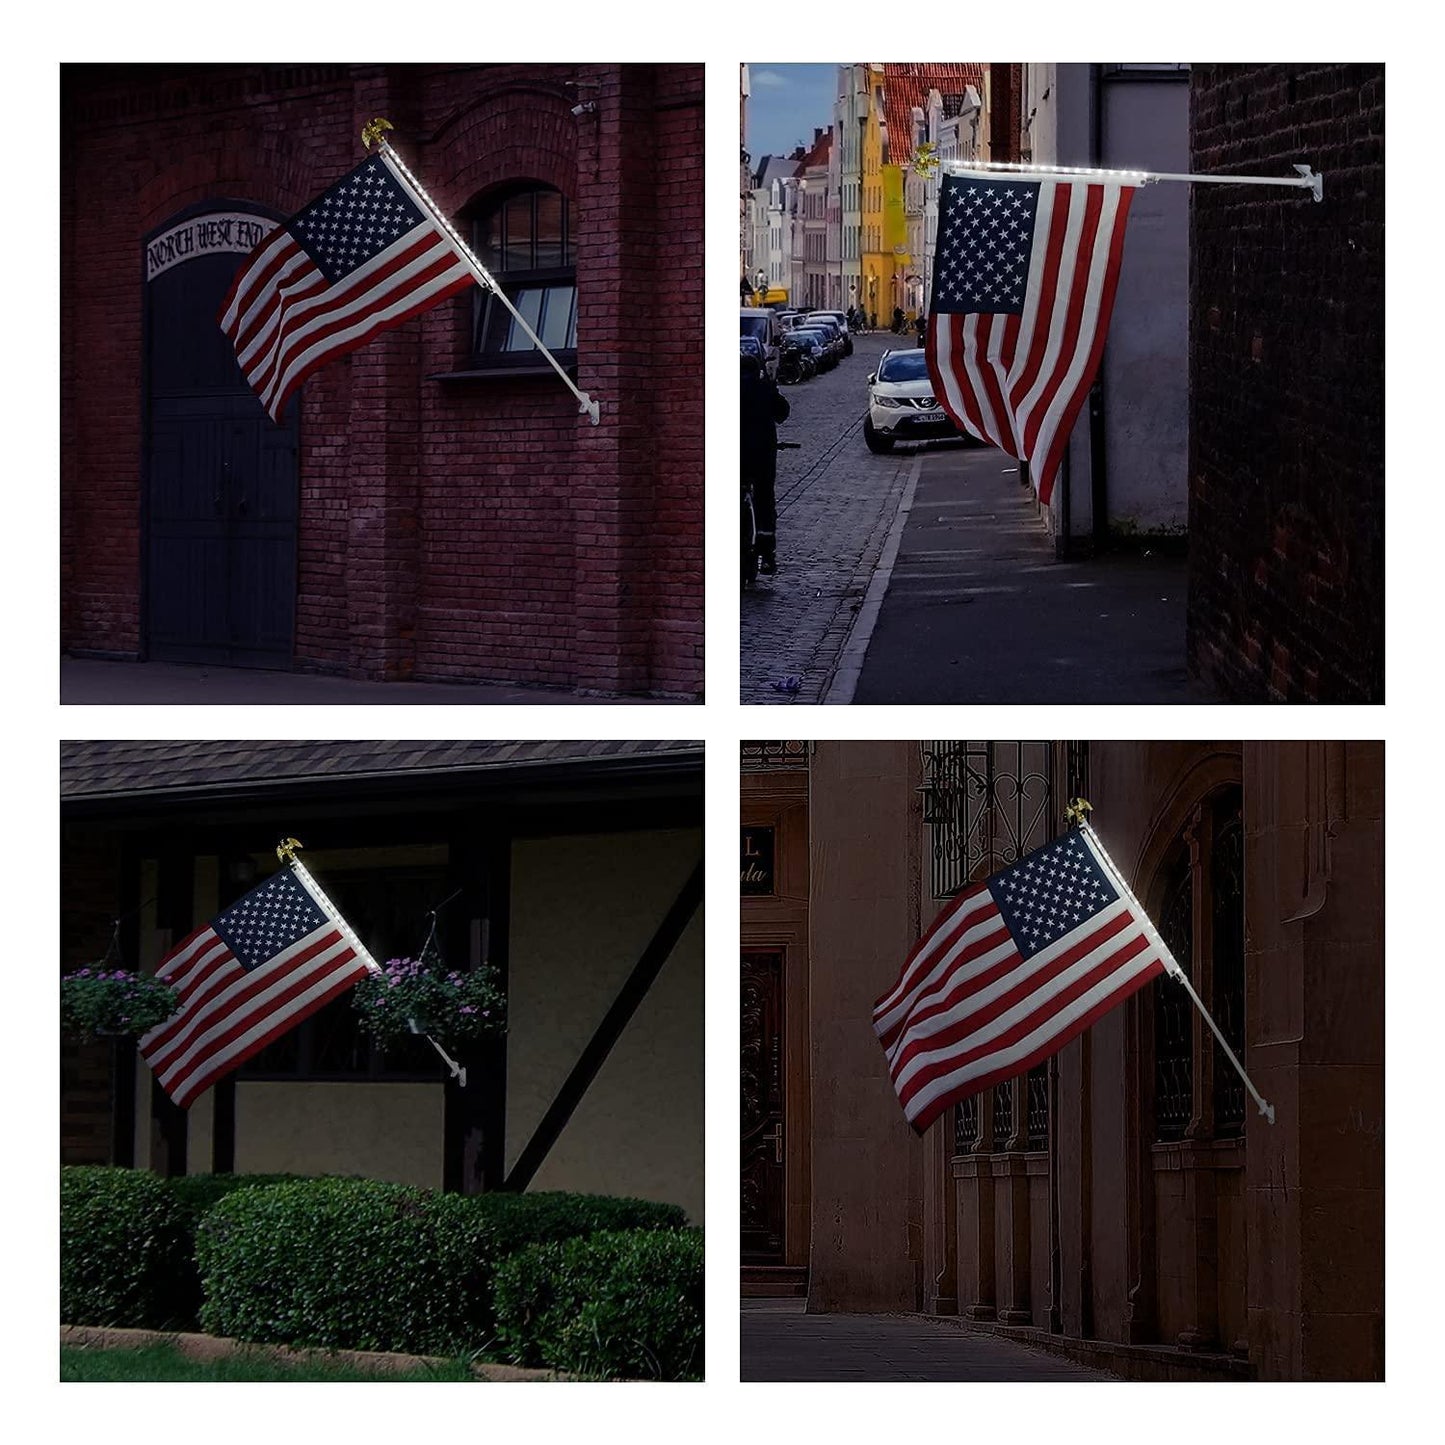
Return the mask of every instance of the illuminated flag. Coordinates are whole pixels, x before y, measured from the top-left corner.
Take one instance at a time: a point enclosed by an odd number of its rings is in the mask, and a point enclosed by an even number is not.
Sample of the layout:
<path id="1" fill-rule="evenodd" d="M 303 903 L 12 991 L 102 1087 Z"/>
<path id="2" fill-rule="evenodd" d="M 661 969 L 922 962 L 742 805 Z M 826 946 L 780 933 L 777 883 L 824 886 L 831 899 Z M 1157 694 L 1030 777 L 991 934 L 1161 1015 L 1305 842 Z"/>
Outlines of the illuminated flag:
<path id="1" fill-rule="evenodd" d="M 176 990 L 181 1000 L 177 1013 L 139 1040 L 139 1050 L 171 1099 L 186 1108 L 200 1093 L 378 967 L 306 871 L 298 866 L 283 868 L 180 943 L 159 964 L 155 976 Z"/>
<path id="2" fill-rule="evenodd" d="M 374 155 L 271 233 L 249 255 L 235 279 L 217 320 L 234 347 L 241 369 L 272 419 L 278 420 L 290 396 L 313 371 L 473 284 L 473 273 L 438 221 L 420 203 L 384 154 Z"/>
<path id="3" fill-rule="evenodd" d="M 950 901 L 912 951 L 895 986 L 875 1006 L 873 1021 L 906 1117 L 920 1133 L 953 1104 L 1026 1071 L 1058 1051 L 1102 1015 L 1162 973 L 1179 971 L 1169 951 L 1087 827 L 1077 827 Z"/>
<path id="4" fill-rule="evenodd" d="M 1137 182 L 1002 178 L 996 171 L 948 174 L 942 183 L 926 353 L 936 395 L 958 427 L 1027 463 L 1040 501 L 1047 504 L 1072 426 L 1099 368 L 1118 281 L 1127 216 Z"/>

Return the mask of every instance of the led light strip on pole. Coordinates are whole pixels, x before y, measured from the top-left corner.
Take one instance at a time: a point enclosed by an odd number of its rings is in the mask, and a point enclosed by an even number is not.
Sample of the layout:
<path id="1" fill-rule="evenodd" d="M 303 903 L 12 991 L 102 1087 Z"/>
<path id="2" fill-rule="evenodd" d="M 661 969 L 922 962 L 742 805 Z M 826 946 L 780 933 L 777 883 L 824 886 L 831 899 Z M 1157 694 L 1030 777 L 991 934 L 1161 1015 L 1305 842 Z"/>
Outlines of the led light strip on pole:
<path id="1" fill-rule="evenodd" d="M 307 892 L 318 904 L 336 926 L 359 959 L 371 973 L 380 974 L 382 970 L 368 950 L 294 852 L 303 846 L 297 839 L 289 837 L 278 844 L 276 851 L 279 859 L 287 864 Z M 424 1034 L 409 1020 L 413 1033 L 425 1038 L 439 1055 L 461 1087 L 466 1087 L 466 1069 L 451 1058 L 431 1036 Z"/>
<path id="2" fill-rule="evenodd" d="M 1121 896 L 1127 899 L 1148 941 L 1158 954 L 1171 978 L 1182 986 L 1201 1014 L 1227 1057 L 1256 1103 L 1260 1114 L 1273 1125 L 1275 1121 L 1275 1108 L 1265 1101 L 1249 1077 L 1240 1061 L 1194 989 L 1187 976 L 1155 928 L 1144 909 L 1127 884 L 1085 815 L 1090 808 L 1085 800 L 1075 799 L 1066 815 L 1070 822 L 1077 822 L 1086 842 Z"/>
<path id="3" fill-rule="evenodd" d="M 600 403 L 578 388 L 550 350 L 542 341 L 473 252 L 444 213 L 386 139 L 383 132 L 393 128 L 389 122 L 379 116 L 362 129 L 362 139 L 368 150 L 373 143 L 399 183 L 444 232 L 458 255 L 473 273 L 478 282 L 497 297 L 579 402 L 580 412 L 587 414 L 595 427 L 600 424 Z"/>
<path id="4" fill-rule="evenodd" d="M 1293 168 L 1299 175 L 1292 177 L 1271 177 L 1157 172 L 1068 166 L 1051 164 L 992 161 L 944 162 L 944 169 L 951 174 L 986 174 L 992 172 L 1015 173 L 1022 179 L 1048 179 L 1056 177 L 1092 177 L 1117 180 L 1125 184 L 1145 185 L 1163 181 L 1212 184 L 1283 186 L 1310 190 L 1315 201 L 1322 201 L 1323 175 L 1314 172 L 1309 165 L 1296 164 Z"/>

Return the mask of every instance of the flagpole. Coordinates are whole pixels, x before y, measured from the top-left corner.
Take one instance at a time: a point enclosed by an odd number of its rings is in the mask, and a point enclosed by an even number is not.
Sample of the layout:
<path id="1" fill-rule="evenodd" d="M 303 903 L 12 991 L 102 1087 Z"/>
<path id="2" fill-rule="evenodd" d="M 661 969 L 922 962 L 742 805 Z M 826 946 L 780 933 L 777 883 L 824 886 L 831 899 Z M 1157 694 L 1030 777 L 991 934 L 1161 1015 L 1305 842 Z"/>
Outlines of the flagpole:
<path id="1" fill-rule="evenodd" d="M 370 972 L 378 974 L 383 971 L 365 946 L 295 854 L 295 850 L 302 846 L 297 839 L 288 837 L 277 846 L 277 856 L 290 867 L 309 895 L 314 899 L 340 931 L 359 959 Z M 431 1036 L 417 1029 L 413 1022 L 412 1030 L 432 1045 L 461 1087 L 466 1087 L 466 1069 L 451 1058 Z"/>
<path id="2" fill-rule="evenodd" d="M 1295 164 L 1293 168 L 1299 174 L 1293 177 L 1271 177 L 1190 173 L 1165 173 L 1137 170 L 1078 167 L 1040 163 L 985 161 L 946 161 L 945 168 L 950 174 L 982 174 L 992 172 L 1013 172 L 1023 178 L 1056 176 L 1114 178 L 1125 184 L 1145 185 L 1166 180 L 1194 184 L 1231 184 L 1280 186 L 1310 190 L 1315 201 L 1322 202 L 1323 174 L 1314 172 L 1309 165 Z"/>
<path id="3" fill-rule="evenodd" d="M 578 388 L 548 347 L 544 344 L 464 240 L 441 209 L 384 136 L 383 129 L 391 129 L 390 124 L 379 117 L 363 129 L 362 138 L 368 147 L 374 142 L 400 184 L 442 229 L 459 257 L 466 264 L 480 284 L 498 298 L 579 402 L 580 412 L 588 414 L 593 426 L 600 425 L 600 403 Z"/>
<path id="4" fill-rule="evenodd" d="M 1246 1072 L 1244 1067 L 1208 1011 L 1183 970 L 1149 920 L 1147 914 L 1123 878 L 1085 814 L 1090 808 L 1085 800 L 1079 799 L 1072 804 L 1066 814 L 1070 821 L 1075 821 L 1088 840 L 1116 888 L 1132 905 L 1148 937 L 1160 954 L 1161 960 L 1171 978 L 1182 986 L 1201 1014 L 1225 1054 L 1256 1103 L 1260 1114 L 1273 1125 L 1275 1121 L 1275 1107 L 1266 1102 Z"/>

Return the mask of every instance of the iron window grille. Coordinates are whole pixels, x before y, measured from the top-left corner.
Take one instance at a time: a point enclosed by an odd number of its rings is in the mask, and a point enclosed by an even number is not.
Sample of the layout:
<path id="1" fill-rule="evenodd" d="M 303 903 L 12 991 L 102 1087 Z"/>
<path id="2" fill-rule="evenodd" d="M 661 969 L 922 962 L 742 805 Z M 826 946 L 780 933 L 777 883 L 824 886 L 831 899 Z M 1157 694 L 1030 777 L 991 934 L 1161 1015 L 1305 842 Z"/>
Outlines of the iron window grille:
<path id="1" fill-rule="evenodd" d="M 740 765 L 742 771 L 788 771 L 807 769 L 811 745 L 808 741 L 755 741 L 743 740 L 740 745 Z"/>

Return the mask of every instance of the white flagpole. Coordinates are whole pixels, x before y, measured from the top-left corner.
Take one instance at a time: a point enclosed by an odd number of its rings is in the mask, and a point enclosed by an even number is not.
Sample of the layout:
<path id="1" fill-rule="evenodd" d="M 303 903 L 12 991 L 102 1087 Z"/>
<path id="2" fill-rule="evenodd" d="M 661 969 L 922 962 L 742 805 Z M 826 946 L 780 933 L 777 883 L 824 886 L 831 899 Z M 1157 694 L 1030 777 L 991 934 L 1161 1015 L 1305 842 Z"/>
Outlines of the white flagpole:
<path id="1" fill-rule="evenodd" d="M 1070 808 L 1070 816 L 1076 816 L 1086 840 L 1123 898 L 1127 898 L 1151 943 L 1156 948 L 1171 978 L 1182 986 L 1201 1014 L 1227 1057 L 1258 1106 L 1259 1113 L 1273 1125 L 1275 1121 L 1275 1108 L 1264 1100 L 1226 1039 L 1202 1002 L 1184 971 L 1155 929 L 1147 914 L 1125 881 L 1096 833 L 1079 807 L 1080 799 Z"/>
<path id="2" fill-rule="evenodd" d="M 944 163 L 948 173 L 986 175 L 991 172 L 1012 172 L 1023 178 L 1094 177 L 1117 180 L 1122 184 L 1145 185 L 1166 180 L 1196 184 L 1232 184 L 1278 186 L 1308 189 L 1316 202 L 1322 201 L 1323 175 L 1314 172 L 1309 165 L 1297 164 L 1293 167 L 1298 174 L 1293 177 L 1272 177 L 1186 173 L 1164 173 L 1134 170 L 1078 167 L 1040 163 L 986 161 L 951 161 Z"/>
<path id="3" fill-rule="evenodd" d="M 382 969 L 307 869 L 295 855 L 295 850 L 302 845 L 295 838 L 286 838 L 276 849 L 278 857 L 288 865 L 302 885 L 337 927 L 360 960 L 370 972 L 380 974 Z M 439 1055 L 461 1087 L 466 1087 L 466 1069 L 452 1059 L 430 1035 L 424 1034 L 412 1023 L 412 1031 L 425 1038 Z"/>
<path id="4" fill-rule="evenodd" d="M 587 414 L 593 426 L 600 425 L 600 403 L 578 388 L 548 347 L 544 344 L 464 240 L 447 217 L 384 136 L 380 127 L 389 129 L 390 125 L 378 118 L 364 128 L 362 135 L 368 147 L 374 139 L 379 152 L 399 183 L 444 232 L 460 259 L 466 264 L 480 284 L 498 298 L 579 402 L 580 412 Z"/>

